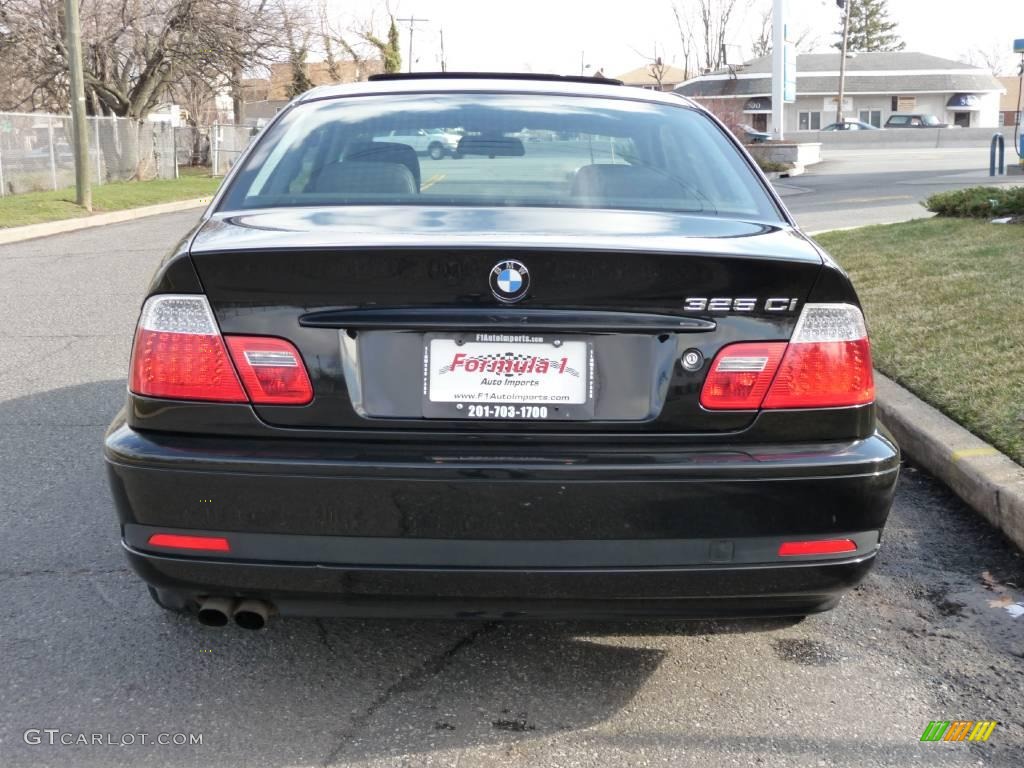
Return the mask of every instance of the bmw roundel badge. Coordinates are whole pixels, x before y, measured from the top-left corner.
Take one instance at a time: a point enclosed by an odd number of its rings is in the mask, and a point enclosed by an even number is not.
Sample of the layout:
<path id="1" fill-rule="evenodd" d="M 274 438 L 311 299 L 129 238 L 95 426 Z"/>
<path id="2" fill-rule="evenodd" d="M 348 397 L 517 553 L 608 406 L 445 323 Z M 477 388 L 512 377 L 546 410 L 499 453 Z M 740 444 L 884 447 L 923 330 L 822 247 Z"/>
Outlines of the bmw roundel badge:
<path id="1" fill-rule="evenodd" d="M 512 303 L 519 301 L 526 296 L 530 285 L 530 277 L 529 272 L 525 265 L 515 260 L 506 260 L 496 264 L 490 272 L 489 281 L 493 295 L 501 302 Z"/>

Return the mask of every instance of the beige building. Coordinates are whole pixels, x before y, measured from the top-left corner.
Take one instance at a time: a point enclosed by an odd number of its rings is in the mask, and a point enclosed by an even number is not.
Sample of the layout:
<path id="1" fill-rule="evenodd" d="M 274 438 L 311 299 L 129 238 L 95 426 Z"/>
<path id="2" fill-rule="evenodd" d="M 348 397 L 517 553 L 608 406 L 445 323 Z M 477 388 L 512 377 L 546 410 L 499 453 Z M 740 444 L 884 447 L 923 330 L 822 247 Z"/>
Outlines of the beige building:
<path id="1" fill-rule="evenodd" d="M 243 97 L 246 104 L 246 122 L 268 120 L 289 102 L 288 88 L 292 78 L 291 66 L 290 62 L 278 62 L 270 66 L 269 78 L 251 78 L 243 80 Z M 371 75 L 383 72 L 383 59 L 371 59 L 358 62 L 350 60 L 336 61 L 337 76 L 333 75 L 327 62 L 311 62 L 306 64 L 306 73 L 314 86 L 360 81 L 367 79 Z"/>
<path id="2" fill-rule="evenodd" d="M 967 127 L 998 127 L 1000 100 L 1005 88 L 988 70 L 926 54 L 902 51 L 857 53 L 847 57 L 843 109 L 844 117 L 882 127 L 892 113 L 928 113 L 951 125 Z M 757 130 L 772 131 L 771 118 L 771 56 L 765 56 L 736 67 L 708 73 L 689 80 L 676 89 L 678 93 L 696 98 L 717 114 L 736 114 L 736 123 L 747 123 Z M 796 101 L 785 108 L 785 131 L 818 130 L 835 121 L 840 69 L 840 53 L 797 55 L 796 60 Z"/>
<path id="3" fill-rule="evenodd" d="M 654 65 L 648 64 L 615 77 L 626 85 L 654 90 L 669 91 L 673 90 L 687 79 L 684 70 L 666 64 L 660 73 L 660 86 L 658 77 L 656 77 Z"/>

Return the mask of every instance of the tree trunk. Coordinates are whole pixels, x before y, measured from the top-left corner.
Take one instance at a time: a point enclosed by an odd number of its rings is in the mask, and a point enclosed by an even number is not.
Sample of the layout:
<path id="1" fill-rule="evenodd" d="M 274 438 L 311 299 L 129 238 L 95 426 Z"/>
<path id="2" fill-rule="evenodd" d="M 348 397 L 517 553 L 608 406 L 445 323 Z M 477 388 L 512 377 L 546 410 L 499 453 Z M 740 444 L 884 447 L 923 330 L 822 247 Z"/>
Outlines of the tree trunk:
<path id="1" fill-rule="evenodd" d="M 243 125 L 245 118 L 245 106 L 244 97 L 241 79 L 242 74 L 240 68 L 236 66 L 232 68 L 231 75 L 231 81 L 232 101 L 234 121 L 235 125 Z"/>

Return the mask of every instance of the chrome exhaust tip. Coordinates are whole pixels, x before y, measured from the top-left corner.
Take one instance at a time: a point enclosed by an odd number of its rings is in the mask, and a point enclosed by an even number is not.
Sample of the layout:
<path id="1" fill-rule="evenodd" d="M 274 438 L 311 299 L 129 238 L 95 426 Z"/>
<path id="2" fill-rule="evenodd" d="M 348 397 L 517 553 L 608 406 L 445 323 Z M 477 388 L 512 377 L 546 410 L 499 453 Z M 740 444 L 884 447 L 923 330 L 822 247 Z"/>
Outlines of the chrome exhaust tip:
<path id="1" fill-rule="evenodd" d="M 263 600 L 247 599 L 239 602 L 235 607 L 232 615 L 237 626 L 250 630 L 258 630 L 265 627 L 272 607 Z"/>
<path id="2" fill-rule="evenodd" d="M 201 625 L 212 627 L 222 627 L 227 625 L 229 618 L 233 613 L 236 601 L 225 597 L 210 597 L 203 601 L 198 612 L 198 620 Z"/>

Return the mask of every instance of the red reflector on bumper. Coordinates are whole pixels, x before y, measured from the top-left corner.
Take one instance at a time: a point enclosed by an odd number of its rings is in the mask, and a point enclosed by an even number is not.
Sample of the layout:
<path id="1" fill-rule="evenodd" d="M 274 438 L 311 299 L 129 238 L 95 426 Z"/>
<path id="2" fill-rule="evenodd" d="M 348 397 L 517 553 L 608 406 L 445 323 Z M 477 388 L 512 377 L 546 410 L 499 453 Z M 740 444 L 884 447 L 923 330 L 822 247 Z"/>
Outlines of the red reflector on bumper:
<path id="1" fill-rule="evenodd" d="M 230 548 L 228 540 L 222 537 L 196 536 L 169 534 L 152 534 L 148 540 L 148 545 L 176 549 L 229 552 Z"/>
<path id="2" fill-rule="evenodd" d="M 779 556 L 818 555 L 851 552 L 857 551 L 857 544 L 851 539 L 832 539 L 830 540 L 820 540 L 785 542 L 780 545 L 778 552 Z"/>

